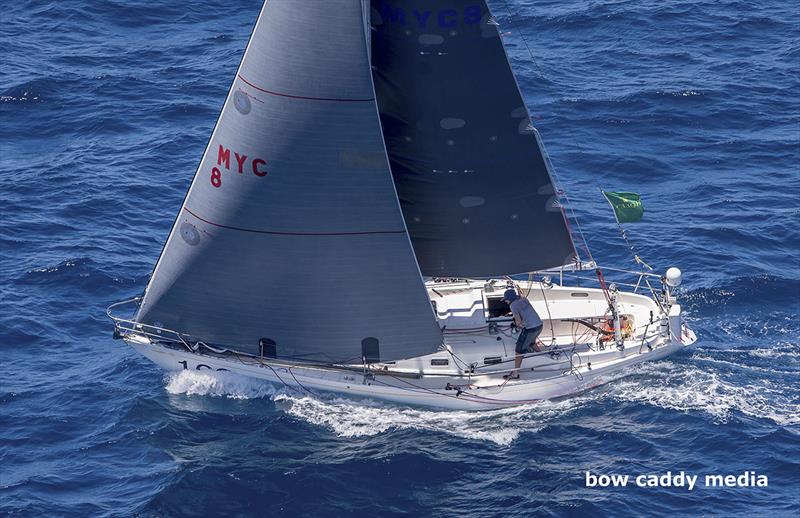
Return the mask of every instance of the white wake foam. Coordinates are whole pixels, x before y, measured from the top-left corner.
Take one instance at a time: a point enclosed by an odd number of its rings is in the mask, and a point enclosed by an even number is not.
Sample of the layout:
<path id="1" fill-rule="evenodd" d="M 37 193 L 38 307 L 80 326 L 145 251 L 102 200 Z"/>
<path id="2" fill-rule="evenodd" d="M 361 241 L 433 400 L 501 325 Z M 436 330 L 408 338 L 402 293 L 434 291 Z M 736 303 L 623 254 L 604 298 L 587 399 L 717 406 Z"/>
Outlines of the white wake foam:
<path id="1" fill-rule="evenodd" d="M 190 396 L 212 396 L 239 399 L 269 398 L 279 403 L 279 407 L 290 415 L 310 423 L 327 428 L 337 435 L 344 437 L 372 436 L 394 430 L 424 430 L 449 434 L 472 440 L 488 441 L 500 445 L 510 445 L 522 432 L 534 432 L 544 427 L 548 421 L 580 406 L 586 401 L 577 399 L 558 402 L 546 402 L 533 406 L 479 412 L 426 410 L 367 401 L 360 401 L 326 395 L 314 397 L 275 387 L 269 383 L 226 372 L 184 370 L 167 376 L 166 391 L 172 394 L 182 394 Z"/>
<path id="2" fill-rule="evenodd" d="M 608 389 L 601 393 L 595 390 L 573 398 L 521 407 L 480 412 L 427 410 L 325 395 L 318 397 L 278 388 L 268 383 L 226 372 L 183 371 L 168 376 L 166 390 L 172 394 L 215 396 L 237 399 L 269 398 L 278 403 L 279 408 L 295 418 L 323 427 L 342 437 L 357 437 L 372 436 L 397 430 L 421 430 L 452 435 L 472 440 L 488 441 L 503 446 L 509 445 L 523 433 L 539 431 L 552 421 L 599 398 L 611 397 L 619 401 L 646 404 L 681 412 L 698 411 L 708 414 L 718 423 L 726 423 L 734 411 L 756 418 L 768 419 L 781 426 L 800 425 L 800 404 L 787 396 L 785 388 L 766 380 L 745 384 L 731 382 L 717 372 L 664 360 L 640 365 L 609 384 Z"/>
<path id="3" fill-rule="evenodd" d="M 735 384 L 723 378 L 719 373 L 690 366 L 676 365 L 668 360 L 655 363 L 644 364 L 637 368 L 637 373 L 645 375 L 643 380 L 641 376 L 619 379 L 610 386 L 610 395 L 621 401 L 643 403 L 678 411 L 701 411 L 709 414 L 719 423 L 726 423 L 734 410 L 748 416 L 771 420 L 777 424 L 787 426 L 800 424 L 800 404 L 787 397 L 785 388 L 764 379 L 757 383 Z"/>
<path id="4" fill-rule="evenodd" d="M 228 372 L 220 372 L 185 370 L 168 374 L 166 388 L 167 392 L 174 394 L 227 397 L 233 399 L 249 399 L 271 397 L 277 392 L 274 386 L 266 382 Z"/>
<path id="5" fill-rule="evenodd" d="M 755 348 L 747 352 L 751 355 L 761 358 L 773 359 L 779 361 L 787 362 L 791 364 L 796 364 L 800 362 L 800 346 L 786 342 L 780 342 L 776 347 L 764 348 Z"/>
<path id="6" fill-rule="evenodd" d="M 739 363 L 732 361 L 723 360 L 704 354 L 696 353 L 692 355 L 692 359 L 695 360 L 727 366 L 735 369 L 756 371 L 771 374 L 792 374 L 799 375 L 800 371 L 796 370 L 784 370 L 776 368 L 769 368 L 756 366 L 743 363 Z M 754 352 L 753 356 L 758 356 L 758 354 Z"/>
<path id="7" fill-rule="evenodd" d="M 499 445 L 510 445 L 522 432 L 534 432 L 543 428 L 551 418 L 560 416 L 581 405 L 581 401 L 544 402 L 539 405 L 495 410 L 481 412 L 428 410 L 387 405 L 379 403 L 369 404 L 339 398 L 323 399 L 307 396 L 297 397 L 287 394 L 280 394 L 274 399 L 289 402 L 286 409 L 289 414 L 317 425 L 327 427 L 339 436 L 348 437 L 371 436 L 394 430 L 422 430 L 448 434 L 472 440 L 489 441 Z"/>

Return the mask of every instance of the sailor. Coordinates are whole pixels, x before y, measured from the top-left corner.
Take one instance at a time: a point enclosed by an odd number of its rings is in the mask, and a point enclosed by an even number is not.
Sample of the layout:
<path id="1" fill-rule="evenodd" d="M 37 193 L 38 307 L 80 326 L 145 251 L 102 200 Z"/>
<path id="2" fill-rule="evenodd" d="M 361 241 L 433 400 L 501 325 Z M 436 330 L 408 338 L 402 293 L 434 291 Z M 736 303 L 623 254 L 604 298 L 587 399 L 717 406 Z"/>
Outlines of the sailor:
<path id="1" fill-rule="evenodd" d="M 504 300 L 508 303 L 514 318 L 514 322 L 521 330 L 516 343 L 515 369 L 509 374 L 503 377 L 507 379 L 519 379 L 519 372 L 524 354 L 540 350 L 536 344 L 536 340 L 542 331 L 543 323 L 541 319 L 527 298 L 522 297 L 513 289 L 509 289 L 504 292 Z"/>

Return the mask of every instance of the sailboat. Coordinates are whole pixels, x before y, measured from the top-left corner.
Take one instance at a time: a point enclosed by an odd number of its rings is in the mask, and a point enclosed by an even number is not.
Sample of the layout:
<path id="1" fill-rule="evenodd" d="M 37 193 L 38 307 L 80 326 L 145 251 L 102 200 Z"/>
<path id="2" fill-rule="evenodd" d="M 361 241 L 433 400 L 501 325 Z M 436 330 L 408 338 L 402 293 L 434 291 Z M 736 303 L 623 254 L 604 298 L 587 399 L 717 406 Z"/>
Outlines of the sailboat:
<path id="1" fill-rule="evenodd" d="M 269 0 L 264 3 L 220 115 L 190 187 L 142 296 L 114 304 L 107 310 L 114 323 L 114 335 L 166 370 L 227 371 L 276 383 L 308 394 L 328 393 L 437 408 L 478 410 L 534 403 L 580 392 L 612 379 L 624 368 L 671 354 L 695 342 L 675 296 L 682 274 L 674 267 L 662 276 L 648 271 L 600 269 L 580 243 L 540 137 L 532 123 L 505 51 L 496 21 L 484 0 Z M 518 378 L 513 377 L 517 333 L 504 295 L 509 288 L 528 300 L 544 321 L 536 350 L 523 355 Z M 630 292 L 604 280 L 611 272 L 636 276 Z M 598 275 L 598 287 L 569 281 L 584 272 Z"/>

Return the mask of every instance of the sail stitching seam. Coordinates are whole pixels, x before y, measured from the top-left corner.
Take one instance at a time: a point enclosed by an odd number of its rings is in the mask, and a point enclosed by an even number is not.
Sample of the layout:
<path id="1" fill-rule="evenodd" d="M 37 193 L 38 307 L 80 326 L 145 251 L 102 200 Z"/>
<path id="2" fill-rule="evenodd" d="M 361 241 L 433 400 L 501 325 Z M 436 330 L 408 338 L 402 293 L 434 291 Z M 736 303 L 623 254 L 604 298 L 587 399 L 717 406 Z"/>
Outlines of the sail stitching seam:
<path id="1" fill-rule="evenodd" d="M 268 90 L 260 87 L 248 81 L 238 73 L 237 77 L 245 83 L 255 89 L 271 95 L 296 99 L 339 102 L 370 102 L 376 100 L 373 98 L 356 99 L 348 98 L 330 98 L 320 97 L 304 96 L 282 93 Z"/>
<path id="2" fill-rule="evenodd" d="M 405 230 L 367 231 L 345 232 L 286 232 L 259 230 L 232 226 L 216 223 L 203 218 L 193 212 L 184 206 L 184 210 L 196 218 L 208 224 L 222 228 L 246 232 L 276 235 L 305 236 L 337 236 L 360 235 L 385 234 L 405 234 Z"/>

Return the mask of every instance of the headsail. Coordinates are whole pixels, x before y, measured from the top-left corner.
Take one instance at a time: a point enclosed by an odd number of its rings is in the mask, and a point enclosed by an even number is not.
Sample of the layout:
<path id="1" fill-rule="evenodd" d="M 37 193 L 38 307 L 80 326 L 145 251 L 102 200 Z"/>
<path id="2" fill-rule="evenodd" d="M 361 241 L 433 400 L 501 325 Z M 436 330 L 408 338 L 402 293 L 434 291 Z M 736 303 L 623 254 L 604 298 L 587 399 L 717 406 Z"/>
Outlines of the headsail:
<path id="1" fill-rule="evenodd" d="M 397 200 L 382 139 L 368 60 L 362 0 L 345 0 L 334 2 L 267 1 L 264 5 L 225 105 L 175 224 L 156 267 L 136 320 L 180 331 L 206 343 L 254 349 L 262 337 L 277 342 L 277 355 L 327 361 L 361 359 L 363 340 L 374 357 L 377 348 L 381 360 L 408 358 L 437 350 L 442 336 L 430 307 Z"/>
<path id="2" fill-rule="evenodd" d="M 532 271 L 570 263 L 576 254 L 539 142 L 509 64 L 495 22 L 484 0 L 372 0 L 372 64 L 383 130 L 391 166 L 406 221 L 423 274 L 433 276 L 487 276 Z"/>

